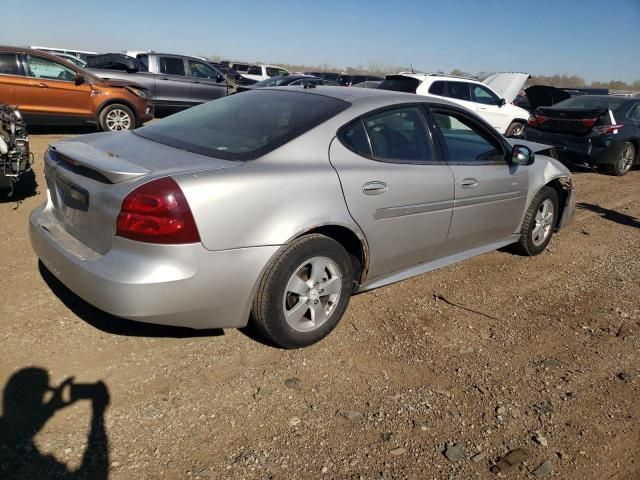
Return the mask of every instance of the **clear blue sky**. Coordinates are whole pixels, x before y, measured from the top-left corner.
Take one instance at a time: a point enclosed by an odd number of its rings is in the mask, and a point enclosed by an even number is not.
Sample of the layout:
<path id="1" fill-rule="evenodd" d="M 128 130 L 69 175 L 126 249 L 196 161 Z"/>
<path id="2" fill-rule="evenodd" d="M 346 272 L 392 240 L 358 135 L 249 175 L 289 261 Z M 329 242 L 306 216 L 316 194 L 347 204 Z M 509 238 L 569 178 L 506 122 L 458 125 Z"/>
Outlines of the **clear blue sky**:
<path id="1" fill-rule="evenodd" d="M 215 1 L 197 0 L 115 0 L 98 2 L 93 0 L 2 0 L 0 44 L 23 45 L 49 45 L 103 52 L 146 49 L 197 55 L 218 55 L 227 58 L 278 63 L 328 64 L 337 67 L 376 64 L 413 66 L 429 71 L 459 69 L 475 73 L 482 71 L 524 71 L 534 74 L 578 74 L 590 81 L 615 79 L 631 82 L 640 79 L 640 0 L 531 0 L 527 1 L 499 0 L 385 0 L 352 1 L 264 0 Z"/>

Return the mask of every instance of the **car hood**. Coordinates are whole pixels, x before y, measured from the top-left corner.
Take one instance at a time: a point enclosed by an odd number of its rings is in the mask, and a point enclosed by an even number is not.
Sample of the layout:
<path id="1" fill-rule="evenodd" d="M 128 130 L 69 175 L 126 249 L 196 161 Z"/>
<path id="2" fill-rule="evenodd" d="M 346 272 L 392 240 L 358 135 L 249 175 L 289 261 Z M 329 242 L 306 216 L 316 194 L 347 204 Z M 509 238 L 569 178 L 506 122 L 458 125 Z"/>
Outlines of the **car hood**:
<path id="1" fill-rule="evenodd" d="M 507 103 L 512 103 L 522 89 L 525 83 L 530 77 L 529 73 L 513 72 L 504 72 L 491 75 L 482 81 L 482 82 L 490 87 L 503 98 L 504 98 Z"/>
<path id="2" fill-rule="evenodd" d="M 551 86 L 535 85 L 527 88 L 525 92 L 528 100 L 533 111 L 539 107 L 548 106 L 553 105 L 563 100 L 565 100 L 572 97 L 566 91 Z"/>

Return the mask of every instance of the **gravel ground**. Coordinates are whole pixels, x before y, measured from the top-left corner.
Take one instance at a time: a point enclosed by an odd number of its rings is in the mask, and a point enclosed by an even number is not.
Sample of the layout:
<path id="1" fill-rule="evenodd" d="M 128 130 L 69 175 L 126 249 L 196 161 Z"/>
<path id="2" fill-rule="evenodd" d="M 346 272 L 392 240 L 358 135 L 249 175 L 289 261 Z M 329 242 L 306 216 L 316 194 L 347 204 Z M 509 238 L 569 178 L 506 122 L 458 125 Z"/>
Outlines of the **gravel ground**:
<path id="1" fill-rule="evenodd" d="M 640 479 L 640 170 L 619 179 L 580 169 L 574 174 L 580 207 L 572 225 L 552 239 L 549 250 L 534 259 L 500 251 L 353 298 L 340 326 L 323 342 L 304 350 L 284 351 L 262 344 L 253 332 L 233 330 L 200 332 L 138 324 L 107 316 L 82 302 L 40 268 L 27 240 L 27 214 L 45 198 L 41 157 L 46 146 L 63 135 L 33 135 L 39 190 L 37 196 L 1 204 L 0 302 L 0 388 L 4 388 L 0 438 L 0 478 L 68 478 L 65 472 L 79 469 L 79 478 L 141 479 L 436 478 L 597 478 Z M 88 387 L 76 389 L 70 406 L 50 391 L 43 396 L 44 381 L 55 387 L 69 377 Z"/>

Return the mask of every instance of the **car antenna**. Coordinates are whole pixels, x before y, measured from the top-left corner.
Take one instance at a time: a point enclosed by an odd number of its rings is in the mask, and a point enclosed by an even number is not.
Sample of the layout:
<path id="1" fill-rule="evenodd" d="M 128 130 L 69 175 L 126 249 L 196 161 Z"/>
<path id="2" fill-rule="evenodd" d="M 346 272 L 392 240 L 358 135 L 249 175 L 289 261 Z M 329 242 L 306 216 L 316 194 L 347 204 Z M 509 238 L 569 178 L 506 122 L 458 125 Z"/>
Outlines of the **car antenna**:
<path id="1" fill-rule="evenodd" d="M 414 74 L 415 72 L 412 64 L 410 64 L 411 69 L 411 73 Z"/>

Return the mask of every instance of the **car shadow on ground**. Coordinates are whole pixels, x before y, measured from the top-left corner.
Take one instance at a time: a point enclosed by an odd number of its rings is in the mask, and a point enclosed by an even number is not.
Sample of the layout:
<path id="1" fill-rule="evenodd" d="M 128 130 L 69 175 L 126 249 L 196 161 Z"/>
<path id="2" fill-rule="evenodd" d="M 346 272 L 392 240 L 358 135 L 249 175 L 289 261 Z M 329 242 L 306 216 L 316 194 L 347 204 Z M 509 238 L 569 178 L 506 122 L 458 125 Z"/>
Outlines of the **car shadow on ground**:
<path id="1" fill-rule="evenodd" d="M 632 226 L 630 227 L 640 228 L 640 219 L 609 209 L 596 205 L 582 202 L 577 204 L 578 209 L 591 211 L 597 214 L 604 219 L 626 226 Z"/>
<path id="2" fill-rule="evenodd" d="M 27 172 L 23 173 L 18 182 L 13 185 L 13 191 L 10 186 L 9 189 L 3 189 L 0 193 L 0 204 L 5 203 L 17 203 L 16 209 L 16 210 L 21 202 L 30 197 L 34 196 L 38 193 L 37 189 L 38 185 L 35 174 L 32 170 Z"/>
<path id="3" fill-rule="evenodd" d="M 8 380 L 2 395 L 2 417 L 0 417 L 0 452 L 2 452 L 0 464 L 0 479 L 57 479 L 62 480 L 81 479 L 106 480 L 109 475 L 109 448 L 104 415 L 110 399 L 107 387 L 102 381 L 82 384 L 75 383 L 72 376 L 57 386 L 50 386 L 50 378 L 46 369 L 32 366 L 17 371 Z M 89 431 L 80 465 L 74 470 L 69 469 L 67 465 L 52 455 L 41 452 L 35 438 L 56 412 L 78 402 L 90 402 L 92 411 Z M 77 427 L 84 428 L 84 424 Z"/>
<path id="4" fill-rule="evenodd" d="M 83 125 L 79 126 L 67 125 L 30 125 L 27 132 L 31 135 L 79 135 L 99 132 L 95 125 Z"/>
<path id="5" fill-rule="evenodd" d="M 40 274 L 45 282 L 56 296 L 77 316 L 92 326 L 106 333 L 124 336 L 162 338 L 188 338 L 222 336 L 225 332 L 221 329 L 214 329 L 196 330 L 187 328 L 143 323 L 117 317 L 103 311 L 91 305 L 76 295 L 63 284 L 39 261 L 38 265 Z"/>

